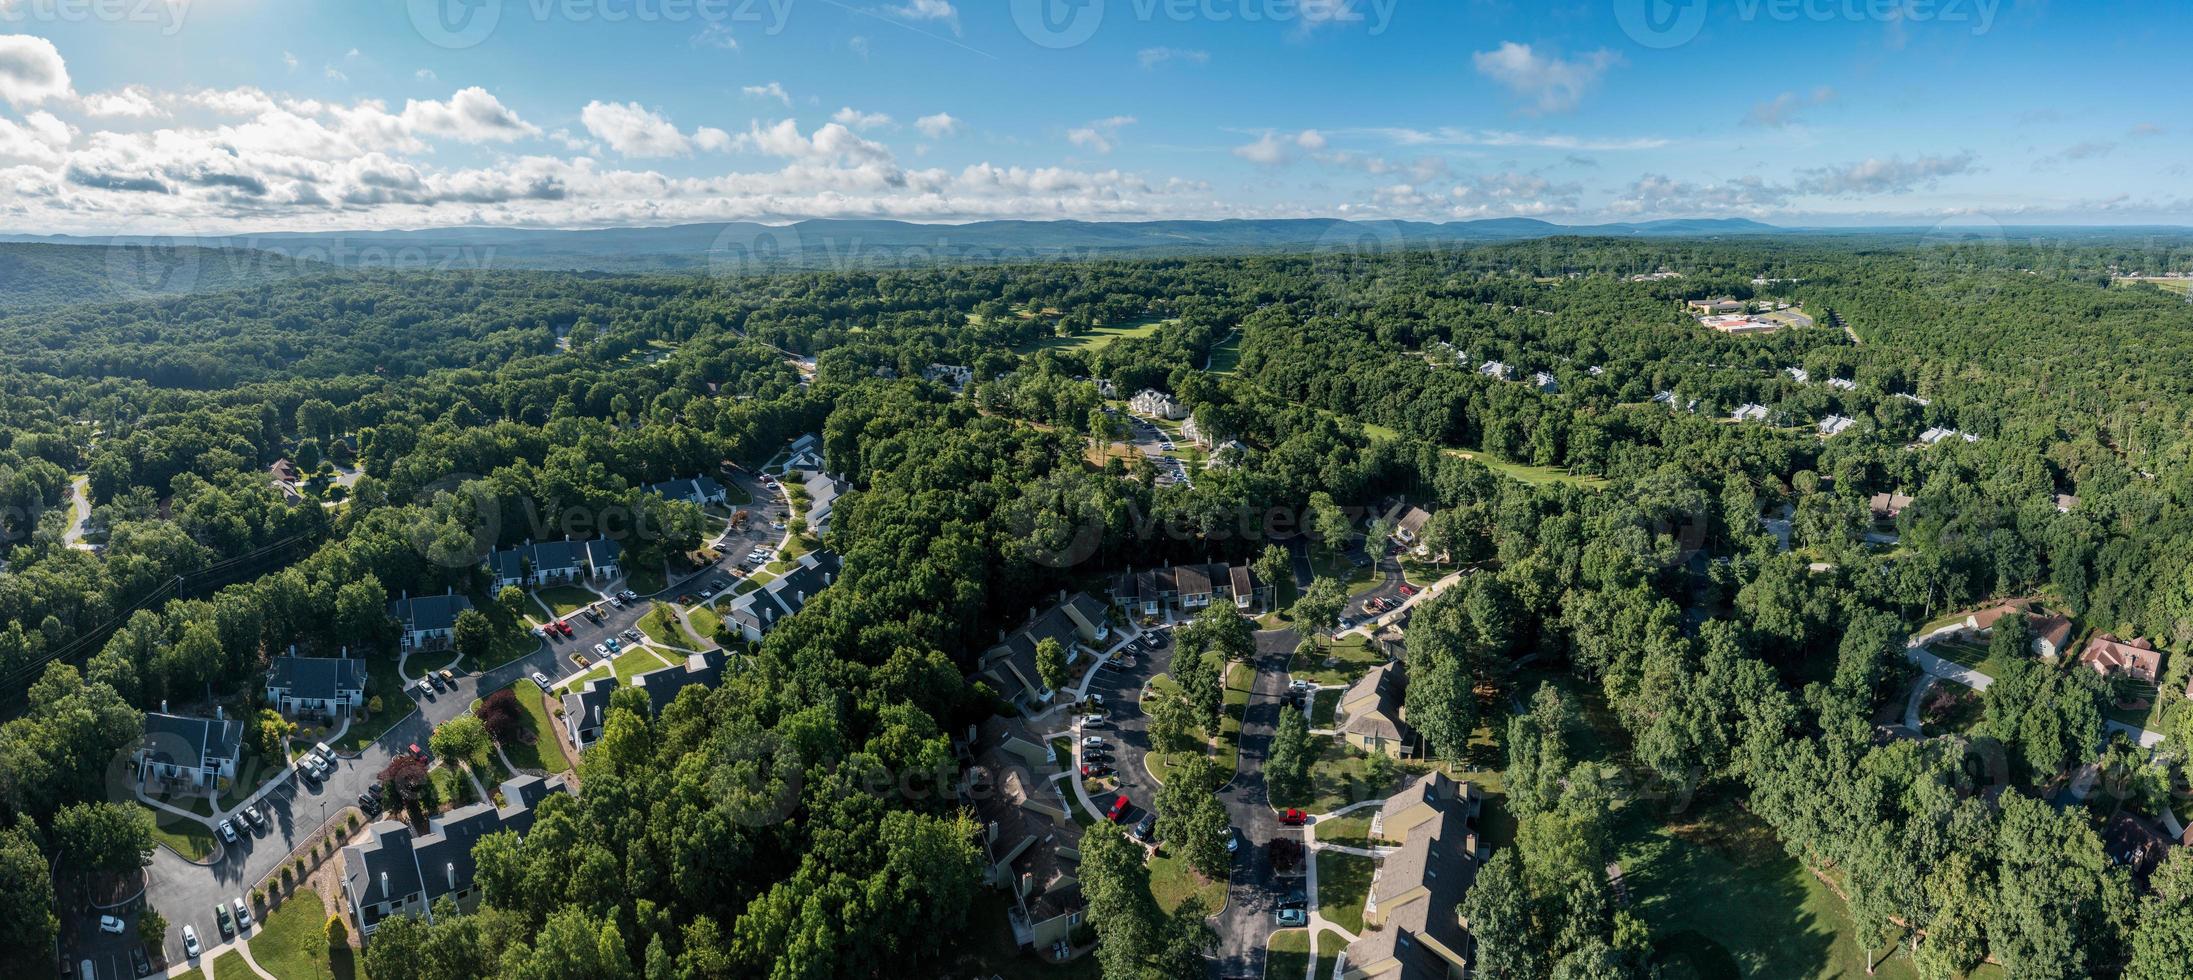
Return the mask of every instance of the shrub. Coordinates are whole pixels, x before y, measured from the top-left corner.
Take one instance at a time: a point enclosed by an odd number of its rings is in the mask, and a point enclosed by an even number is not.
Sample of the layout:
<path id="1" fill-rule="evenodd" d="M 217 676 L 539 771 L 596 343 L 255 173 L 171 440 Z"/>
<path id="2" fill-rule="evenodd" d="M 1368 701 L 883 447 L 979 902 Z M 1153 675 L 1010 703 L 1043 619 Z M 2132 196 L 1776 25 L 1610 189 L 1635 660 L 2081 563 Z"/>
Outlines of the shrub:
<path id="1" fill-rule="evenodd" d="M 324 932 L 329 949 L 338 949 L 347 945 L 347 927 L 340 914 L 329 915 L 324 926 Z"/>

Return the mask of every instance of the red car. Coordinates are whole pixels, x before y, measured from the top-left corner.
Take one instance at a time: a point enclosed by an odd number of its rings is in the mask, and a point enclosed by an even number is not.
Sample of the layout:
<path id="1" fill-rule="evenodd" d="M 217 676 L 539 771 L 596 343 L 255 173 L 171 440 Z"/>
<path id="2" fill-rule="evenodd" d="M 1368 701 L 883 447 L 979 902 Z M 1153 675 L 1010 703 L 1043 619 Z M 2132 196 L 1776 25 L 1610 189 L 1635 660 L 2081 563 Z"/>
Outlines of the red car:
<path id="1" fill-rule="evenodd" d="M 1413 586 L 1405 585 L 1401 585 L 1398 590 L 1403 597 L 1414 596 L 1417 590 Z"/>
<path id="2" fill-rule="evenodd" d="M 1123 819 L 1130 805 L 1130 800 L 1122 794 L 1117 796 L 1108 813 L 1108 820 L 1116 823 Z"/>
<path id="3" fill-rule="evenodd" d="M 1081 774 L 1086 778 L 1095 778 L 1112 774 L 1112 766 L 1101 764 L 1088 764 L 1081 766 Z"/>
<path id="4" fill-rule="evenodd" d="M 574 636 L 575 632 L 568 622 L 563 620 L 560 620 L 555 623 L 555 627 L 564 637 L 569 638 Z"/>
<path id="5" fill-rule="evenodd" d="M 1299 809 L 1289 808 L 1280 814 L 1279 821 L 1282 825 L 1291 826 L 1300 826 L 1307 823 L 1307 814 Z"/>
<path id="6" fill-rule="evenodd" d="M 408 746 L 410 752 L 422 761 L 431 763 L 431 758 L 429 754 L 417 744 L 414 743 Z"/>

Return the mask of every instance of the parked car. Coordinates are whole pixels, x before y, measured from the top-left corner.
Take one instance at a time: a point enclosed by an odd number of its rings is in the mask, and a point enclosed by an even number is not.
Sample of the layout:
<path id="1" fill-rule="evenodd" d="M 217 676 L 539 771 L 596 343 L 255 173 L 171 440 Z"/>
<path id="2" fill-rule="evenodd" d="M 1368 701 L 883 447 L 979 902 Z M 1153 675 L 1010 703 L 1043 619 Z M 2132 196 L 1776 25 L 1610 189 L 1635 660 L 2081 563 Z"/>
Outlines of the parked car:
<path id="1" fill-rule="evenodd" d="M 1097 714 L 1091 714 L 1083 717 L 1081 721 L 1084 728 L 1104 727 L 1109 724 L 1109 720 L 1105 715 Z"/>
<path id="2" fill-rule="evenodd" d="M 361 793 L 357 798 L 356 803 L 360 810 L 368 815 L 372 815 L 380 811 L 381 801 L 377 796 L 369 793 Z"/>
<path id="3" fill-rule="evenodd" d="M 312 752 L 332 765 L 336 760 L 336 753 L 328 744 L 323 741 L 315 744 Z"/>
<path id="4" fill-rule="evenodd" d="M 592 648 L 595 654 L 600 657 L 607 657 L 609 650 L 605 643 L 597 643 Z"/>
<path id="5" fill-rule="evenodd" d="M 126 927 L 124 921 L 117 917 L 108 915 L 102 915 L 99 920 L 99 928 L 101 932 L 111 934 L 120 934 L 124 932 Z"/>
<path id="6" fill-rule="evenodd" d="M 431 673 L 422 679 L 422 683 L 433 691 L 438 692 L 443 691 L 443 684 L 439 676 Z"/>
<path id="7" fill-rule="evenodd" d="M 636 629 L 628 629 L 623 632 L 623 636 L 628 640 L 634 642 L 639 642 L 643 640 L 643 634 Z"/>
<path id="8" fill-rule="evenodd" d="M 1224 830 L 1225 847 L 1228 853 L 1233 854 L 1238 852 L 1242 842 L 1242 837 L 1237 829 L 1229 827 Z"/>
<path id="9" fill-rule="evenodd" d="M 1405 584 L 1400 586 L 1398 590 L 1401 595 L 1405 597 L 1413 597 L 1418 590 L 1413 586 Z"/>
<path id="10" fill-rule="evenodd" d="M 540 639 L 549 639 L 549 634 L 545 628 L 540 626 L 535 626 L 530 629 L 531 634 Z"/>
<path id="11" fill-rule="evenodd" d="M 555 624 L 561 634 L 566 638 L 572 638 L 575 634 L 573 627 L 569 624 L 567 620 L 559 620 Z"/>
<path id="12" fill-rule="evenodd" d="M 214 906 L 220 935 L 224 938 L 232 937 L 235 933 L 235 927 L 228 908 L 224 903 L 216 902 Z"/>
<path id="13" fill-rule="evenodd" d="M 1111 805 L 1107 814 L 1107 819 L 1112 822 L 1117 823 L 1124 817 L 1130 805 L 1127 795 L 1119 794 Z"/>
<path id="14" fill-rule="evenodd" d="M 439 671 L 438 675 L 443 681 L 447 685 L 454 690 L 456 683 L 456 677 L 453 670 L 445 668 Z"/>
<path id="15" fill-rule="evenodd" d="M 1132 833 L 1135 838 L 1146 843 L 1151 842 L 1154 837 L 1155 815 L 1146 813 L 1144 817 L 1132 829 Z"/>
<path id="16" fill-rule="evenodd" d="M 1085 762 L 1094 763 L 1109 763 L 1113 761 L 1113 756 L 1108 751 L 1098 750 L 1088 750 L 1083 752 L 1082 757 Z"/>
<path id="17" fill-rule="evenodd" d="M 612 596 L 609 600 L 612 607 L 621 609 L 625 607 L 625 602 L 621 596 Z"/>
<path id="18" fill-rule="evenodd" d="M 133 975 L 137 977 L 148 977 L 154 972 L 141 944 L 131 944 L 130 949 L 130 956 Z"/>
<path id="19" fill-rule="evenodd" d="M 1286 826 L 1301 826 L 1307 823 L 1308 815 L 1300 809 L 1288 808 L 1280 813 L 1279 822 Z"/>
<path id="20" fill-rule="evenodd" d="M 1306 910 L 1299 908 L 1281 908 L 1275 914 L 1275 923 L 1282 927 L 1301 927 L 1307 925 L 1307 915 Z"/>
<path id="21" fill-rule="evenodd" d="M 248 929 L 253 925 L 253 919 L 243 898 L 238 897 L 232 900 L 232 905 L 239 930 Z"/>
<path id="22" fill-rule="evenodd" d="M 545 692 L 552 686 L 549 678 L 543 672 L 535 671 L 531 674 L 530 678 L 539 688 Z"/>
<path id="23" fill-rule="evenodd" d="M 1307 907 L 1306 893 L 1298 889 L 1290 891 L 1279 900 L 1277 907 L 1283 909 L 1291 908 L 1302 909 Z"/>
<path id="24" fill-rule="evenodd" d="M 1100 736 L 1091 735 L 1083 737 L 1082 744 L 1085 747 L 1101 747 L 1106 744 L 1105 740 Z"/>
<path id="25" fill-rule="evenodd" d="M 255 828 L 262 829 L 266 827 L 266 821 L 263 815 L 256 805 L 247 805 L 242 814 L 247 822 Z"/>
<path id="26" fill-rule="evenodd" d="M 312 760 L 308 758 L 301 758 L 294 763 L 294 769 L 301 779 L 309 783 L 317 783 L 319 776 L 317 769 L 312 765 Z"/>
<path id="27" fill-rule="evenodd" d="M 623 647 L 623 642 L 618 638 L 612 637 L 604 641 L 608 650 L 613 653 L 620 651 Z"/>
<path id="28" fill-rule="evenodd" d="M 604 622 L 603 617 L 590 607 L 581 611 L 581 615 L 592 623 L 598 625 Z"/>
<path id="29" fill-rule="evenodd" d="M 1102 764 L 1083 764 L 1080 770 L 1082 776 L 1086 778 L 1097 778 L 1109 775 L 1114 771 L 1110 765 Z"/>
<path id="30" fill-rule="evenodd" d="M 219 832 L 225 843 L 236 843 L 239 838 L 231 819 L 222 819 L 218 825 Z"/>
<path id="31" fill-rule="evenodd" d="M 187 957 L 194 960 L 198 958 L 202 951 L 198 938 L 192 925 L 186 923 L 181 930 L 184 947 Z"/>
<path id="32" fill-rule="evenodd" d="M 413 743 L 408 746 L 408 750 L 423 762 L 431 763 L 431 755 L 418 744 Z"/>

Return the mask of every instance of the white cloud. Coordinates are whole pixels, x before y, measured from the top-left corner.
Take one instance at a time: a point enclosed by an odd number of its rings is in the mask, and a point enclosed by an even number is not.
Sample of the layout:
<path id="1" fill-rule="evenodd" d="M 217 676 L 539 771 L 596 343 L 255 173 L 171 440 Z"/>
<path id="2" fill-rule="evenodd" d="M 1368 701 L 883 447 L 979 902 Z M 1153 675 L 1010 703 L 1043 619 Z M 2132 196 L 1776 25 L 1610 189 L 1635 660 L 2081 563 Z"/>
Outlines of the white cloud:
<path id="1" fill-rule="evenodd" d="M 48 167 L 59 164 L 74 136 L 72 129 L 49 112 L 35 111 L 27 114 L 21 123 L 0 116 L 0 163 L 24 163 Z"/>
<path id="2" fill-rule="evenodd" d="M 608 103 L 593 101 L 581 111 L 581 120 L 588 132 L 621 155 L 633 158 L 672 157 L 689 155 L 696 151 L 723 151 L 732 145 L 732 138 L 723 130 L 706 127 L 699 128 L 690 136 L 680 131 L 669 119 L 636 103 Z"/>
<path id="3" fill-rule="evenodd" d="M 1143 69 L 1150 69 L 1163 64 L 1176 61 L 1184 63 L 1200 65 L 1207 64 L 1211 58 L 1205 50 L 1164 47 L 1151 47 L 1142 49 L 1138 53 L 1138 62 Z"/>
<path id="4" fill-rule="evenodd" d="M 847 40 L 847 48 L 864 61 L 868 59 L 871 52 L 871 45 L 869 40 L 866 36 L 854 35 Z"/>
<path id="5" fill-rule="evenodd" d="M 334 65 L 330 64 L 324 67 L 324 75 L 327 79 L 340 82 L 348 82 L 348 76 Z"/>
<path id="6" fill-rule="evenodd" d="M 1234 148 L 1232 152 L 1235 156 L 1260 165 L 1275 166 L 1289 162 L 1290 158 L 1285 142 L 1273 131 L 1265 131 L 1259 138 L 1251 143 Z"/>
<path id="7" fill-rule="evenodd" d="M 956 35 L 960 31 L 959 15 L 954 5 L 946 0 L 907 0 L 899 5 L 886 8 L 885 12 L 908 21 L 936 21 L 948 24 Z"/>
<path id="8" fill-rule="evenodd" d="M 855 130 L 863 130 L 893 126 L 894 120 L 888 114 L 862 112 L 847 106 L 840 109 L 832 116 L 832 120 Z"/>
<path id="9" fill-rule="evenodd" d="M 951 137 L 963 131 L 963 122 L 949 114 L 941 112 L 919 118 L 915 124 L 918 130 L 930 139 L 941 139 Z"/>
<path id="10" fill-rule="evenodd" d="M 1496 130 L 1469 130 L 1453 127 L 1442 127 L 1432 130 L 1387 127 L 1350 131 L 1378 137 L 1402 146 L 1428 146 L 1432 145 L 1535 148 L 1598 151 L 1645 150 L 1667 146 L 1671 141 L 1662 137 L 1606 138 L 1583 137 L 1554 133 L 1532 133 Z"/>
<path id="11" fill-rule="evenodd" d="M 284 50 L 281 57 L 286 69 L 293 72 L 299 67 L 299 61 L 293 53 Z"/>
<path id="12" fill-rule="evenodd" d="M 1314 152 L 1324 150 L 1327 145 L 1326 138 L 1315 129 L 1301 131 L 1295 138 L 1296 145 L 1305 150 Z"/>
<path id="13" fill-rule="evenodd" d="M 27 35 L 0 35 L 0 99 L 18 107 L 36 105 L 49 99 L 65 99 L 72 93 L 72 86 L 65 62 L 52 42 L 42 37 Z"/>
<path id="14" fill-rule="evenodd" d="M 155 118 L 167 115 L 166 111 L 155 103 L 150 91 L 141 86 L 129 86 L 116 91 L 90 94 L 79 100 L 79 108 L 87 114 L 96 117 L 119 118 Z"/>
<path id="15" fill-rule="evenodd" d="M 1745 120 L 1748 124 L 1773 127 L 1781 127 L 1797 122 L 1796 114 L 1802 109 L 1826 104 L 1836 97 L 1835 90 L 1826 86 L 1819 86 L 1808 95 L 1791 92 L 1783 92 L 1771 100 L 1754 105 Z"/>
<path id="16" fill-rule="evenodd" d="M 737 52 L 741 47 L 729 27 L 720 19 L 710 19 L 701 31 L 692 36 L 690 40 L 693 47 L 708 47 Z"/>
<path id="17" fill-rule="evenodd" d="M 1066 135 L 1070 143 L 1101 155 L 1110 153 L 1114 148 L 1118 130 L 1137 121 L 1133 116 L 1115 116 L 1092 122 L 1084 126 L 1070 129 Z"/>
<path id="18" fill-rule="evenodd" d="M 508 141 L 541 134 L 539 128 L 524 121 L 491 94 L 476 86 L 459 90 L 446 102 L 412 100 L 406 103 L 403 118 L 414 132 L 451 138 L 466 142 Z"/>
<path id="19" fill-rule="evenodd" d="M 1943 177 L 1970 173 L 1974 170 L 1975 156 L 1968 151 L 1951 156 L 1926 156 L 1907 161 L 1897 157 L 1871 159 L 1838 167 L 1820 168 L 1806 171 L 1795 187 L 1798 192 L 1833 196 L 1848 195 L 1896 194 L 1932 185 Z"/>
<path id="20" fill-rule="evenodd" d="M 415 70 L 414 77 L 422 81 L 432 81 L 437 80 L 437 75 L 432 69 L 424 68 Z"/>
<path id="21" fill-rule="evenodd" d="M 787 107 L 791 106 L 792 100 L 785 88 L 776 80 L 763 85 L 751 85 L 743 87 L 742 92 L 746 97 L 774 99 Z"/>
<path id="22" fill-rule="evenodd" d="M 888 148 L 858 135 L 840 123 L 828 123 L 816 130 L 812 137 L 801 136 L 795 120 L 783 119 L 765 129 L 758 122 L 750 124 L 749 131 L 736 137 L 732 144 L 739 148 L 787 158 L 826 161 L 848 161 L 856 163 L 887 163 L 893 158 Z"/>
<path id="23" fill-rule="evenodd" d="M 1701 184 L 1678 180 L 1663 175 L 1647 174 L 1633 183 L 1626 193 L 1609 204 L 1610 213 L 1620 216 L 1685 216 L 1723 214 L 1762 215 L 1783 205 L 1791 194 L 1788 188 L 1772 184 L 1757 176 L 1746 176 L 1723 182 Z"/>
<path id="24" fill-rule="evenodd" d="M 1493 50 L 1472 54 L 1475 69 L 1528 102 L 1527 111 L 1538 113 L 1564 112 L 1573 109 L 1596 84 L 1608 69 L 1622 62 L 1621 56 L 1604 48 L 1572 61 L 1555 55 L 1538 53 L 1530 45 L 1508 41 Z"/>

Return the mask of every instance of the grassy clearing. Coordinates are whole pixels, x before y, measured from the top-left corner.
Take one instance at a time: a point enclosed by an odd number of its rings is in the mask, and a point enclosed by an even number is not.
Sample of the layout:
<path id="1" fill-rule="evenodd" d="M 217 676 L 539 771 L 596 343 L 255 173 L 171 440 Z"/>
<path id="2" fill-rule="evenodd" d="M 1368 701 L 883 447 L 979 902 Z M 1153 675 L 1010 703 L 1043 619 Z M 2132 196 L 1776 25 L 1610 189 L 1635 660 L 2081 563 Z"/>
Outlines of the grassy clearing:
<path id="1" fill-rule="evenodd" d="M 675 608 L 666 603 L 657 603 L 638 621 L 637 628 L 651 640 L 660 645 L 685 649 L 698 649 L 705 646 L 690 633 L 679 619 Z"/>
<path id="2" fill-rule="evenodd" d="M 541 689 L 530 680 L 519 680 L 511 688 L 525 716 L 527 730 L 533 738 L 530 743 L 521 741 L 504 746 L 504 751 L 514 765 L 522 769 L 545 771 L 554 774 L 568 771 L 571 767 L 563 752 L 553 743 L 555 730 L 548 709 L 543 703 Z"/>
<path id="3" fill-rule="evenodd" d="M 1100 326 L 1086 333 L 1070 337 L 1050 337 L 1015 349 L 1016 353 L 1032 354 L 1047 350 L 1096 352 L 1121 339 L 1152 336 L 1163 324 L 1174 321 L 1158 318 L 1145 318 L 1123 323 Z"/>
<path id="4" fill-rule="evenodd" d="M 1303 980 L 1310 966 L 1311 947 L 1309 931 L 1305 929 L 1287 929 L 1273 932 L 1267 940 L 1268 953 L 1265 964 L 1265 977 L 1275 980 Z"/>
<path id="5" fill-rule="evenodd" d="M 614 675 L 621 684 L 629 684 L 631 679 L 641 674 L 661 669 L 671 665 L 653 651 L 638 647 L 628 647 L 611 660 Z"/>
<path id="6" fill-rule="evenodd" d="M 687 624 L 690 632 L 695 636 L 705 641 L 711 641 L 722 628 L 722 619 L 713 609 L 706 607 L 696 607 L 687 614 Z"/>
<path id="7" fill-rule="evenodd" d="M 257 974 L 253 971 L 240 952 L 232 949 L 215 958 L 212 964 L 212 975 L 215 980 L 258 980 Z"/>
<path id="8" fill-rule="evenodd" d="M 1348 944 L 1346 938 L 1339 933 L 1330 929 L 1321 930 L 1317 938 L 1317 960 L 1314 971 L 1310 976 L 1321 980 L 1332 976 L 1336 967 L 1339 956 L 1346 948 Z"/>
<path id="9" fill-rule="evenodd" d="M 1299 797 L 1274 796 L 1274 806 L 1299 808 L 1311 813 L 1329 812 L 1354 802 L 1383 797 L 1392 791 L 1391 784 L 1373 784 L 1367 777 L 1367 756 L 1333 736 L 1313 736 L 1311 742 L 1316 755 L 1311 767 L 1306 791 Z"/>
<path id="10" fill-rule="evenodd" d="M 1938 641 L 1926 648 L 1935 655 L 1993 678 L 2001 675 L 2003 665 L 1990 656 L 1988 644 L 1959 639 Z"/>
<path id="11" fill-rule="evenodd" d="M 543 603 L 549 606 L 558 618 L 567 616 L 592 603 L 600 600 L 600 596 L 588 590 L 570 585 L 558 585 L 537 589 L 534 594 Z"/>
<path id="12" fill-rule="evenodd" d="M 253 957 L 263 969 L 281 980 L 349 980 L 357 974 L 353 951 L 346 946 L 331 951 L 326 941 L 324 907 L 317 892 L 308 888 L 292 894 L 276 909 L 266 914 L 257 933 L 250 938 Z"/>
<path id="13" fill-rule="evenodd" d="M 1212 374 L 1222 376 L 1231 376 L 1237 372 L 1240 362 L 1242 338 L 1237 331 L 1226 340 L 1213 348 L 1210 355 L 1208 370 Z"/>
<path id="14" fill-rule="evenodd" d="M 1206 880 L 1190 866 L 1185 857 L 1161 851 L 1149 859 L 1150 889 L 1153 898 L 1162 909 L 1170 913 L 1191 897 L 1202 899 L 1207 913 L 1214 913 L 1225 907 L 1227 883 L 1224 879 Z"/>
<path id="15" fill-rule="evenodd" d="M 169 848 L 185 858 L 194 862 L 203 861 L 212 855 L 215 844 L 214 834 L 201 823 L 183 818 L 144 804 L 140 801 L 138 805 L 144 808 L 152 818 L 153 835 L 156 842 Z"/>
<path id="16" fill-rule="evenodd" d="M 1607 482 L 1603 477 L 1573 473 L 1567 467 L 1534 466 L 1510 462 L 1481 452 L 1447 449 L 1446 454 L 1479 463 L 1500 474 L 1526 483 L 1539 484 L 1565 483 L 1596 489 L 1606 486 Z"/>
<path id="17" fill-rule="evenodd" d="M 1256 674 L 1254 668 L 1247 664 L 1235 663 L 1228 668 L 1225 681 L 1224 702 L 1219 736 L 1220 776 L 1229 781 L 1238 770 L 1239 752 L 1239 737 Z"/>
<path id="18" fill-rule="evenodd" d="M 1324 917 L 1347 931 L 1360 935 L 1363 929 L 1363 910 L 1377 865 L 1373 858 L 1321 850 L 1316 856 L 1318 880 L 1318 910 Z"/>
<path id="19" fill-rule="evenodd" d="M 1370 847 L 1370 832 L 1371 818 L 1369 809 L 1344 816 L 1320 820 L 1315 825 L 1316 837 L 1319 842 L 1358 847 Z"/>
<path id="20" fill-rule="evenodd" d="M 1312 728 L 1329 729 L 1335 724 L 1338 704 L 1344 691 L 1336 689 L 1320 689 L 1312 697 L 1309 721 Z"/>

